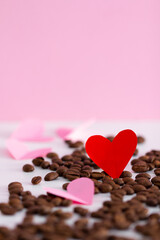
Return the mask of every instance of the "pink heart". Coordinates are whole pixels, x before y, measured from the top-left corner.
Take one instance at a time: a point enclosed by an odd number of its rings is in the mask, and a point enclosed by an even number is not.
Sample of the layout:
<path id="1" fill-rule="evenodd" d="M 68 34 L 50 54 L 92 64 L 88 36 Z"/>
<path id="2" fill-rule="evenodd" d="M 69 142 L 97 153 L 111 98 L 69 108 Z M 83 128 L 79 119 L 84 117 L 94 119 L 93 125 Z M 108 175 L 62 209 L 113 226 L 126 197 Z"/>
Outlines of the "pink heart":
<path id="1" fill-rule="evenodd" d="M 47 153 L 51 152 L 52 149 L 50 148 L 44 148 L 33 150 L 29 150 L 26 144 L 23 143 L 17 140 L 13 139 L 8 139 L 8 141 L 6 143 L 6 147 L 11 156 L 15 159 L 18 160 L 28 159 L 37 157 L 42 156 L 46 156 Z"/>
<path id="2" fill-rule="evenodd" d="M 45 191 L 51 194 L 64 198 L 71 200 L 75 203 L 77 203 L 87 205 L 91 205 L 93 200 L 94 190 L 94 184 L 92 180 L 88 178 L 81 178 L 74 180 L 70 183 L 69 184 L 67 188 L 67 192 L 58 189 L 48 188 L 44 188 Z"/>
<path id="3" fill-rule="evenodd" d="M 39 120 L 33 119 L 29 119 L 31 120 L 26 120 L 21 123 L 18 127 L 12 134 L 10 138 L 22 141 L 40 141 L 38 142 L 47 141 L 51 141 L 54 139 L 51 137 L 45 136 L 44 133 L 45 130 L 43 122 L 42 122 Z"/>

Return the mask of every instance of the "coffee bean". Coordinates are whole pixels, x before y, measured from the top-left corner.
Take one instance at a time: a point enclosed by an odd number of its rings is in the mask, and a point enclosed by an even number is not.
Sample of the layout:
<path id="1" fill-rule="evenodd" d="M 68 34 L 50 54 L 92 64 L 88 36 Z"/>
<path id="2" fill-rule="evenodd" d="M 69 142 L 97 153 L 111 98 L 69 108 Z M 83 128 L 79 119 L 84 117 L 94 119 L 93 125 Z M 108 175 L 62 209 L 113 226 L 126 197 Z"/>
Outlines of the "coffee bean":
<path id="1" fill-rule="evenodd" d="M 120 176 L 120 178 L 128 177 L 132 177 L 132 173 L 128 171 L 123 171 Z"/>
<path id="2" fill-rule="evenodd" d="M 133 155 L 136 156 L 138 155 L 138 149 L 136 149 Z"/>
<path id="3" fill-rule="evenodd" d="M 50 166 L 50 162 L 46 161 L 43 161 L 41 165 L 40 166 L 44 169 L 48 169 Z"/>
<path id="4" fill-rule="evenodd" d="M 140 173 L 138 174 L 137 174 L 135 178 L 137 179 L 138 178 L 142 178 L 140 177 L 150 179 L 152 177 L 147 173 Z"/>
<path id="5" fill-rule="evenodd" d="M 63 176 L 64 173 L 67 172 L 68 168 L 64 166 L 60 166 L 60 168 L 59 166 L 56 172 L 60 175 L 58 176 Z"/>
<path id="6" fill-rule="evenodd" d="M 68 190 L 67 189 L 69 183 L 64 183 L 62 187 L 64 190 Z"/>
<path id="7" fill-rule="evenodd" d="M 0 203 L 0 208 L 1 212 L 5 215 L 14 215 L 16 213 L 16 209 L 9 205 L 10 204 L 4 203 Z"/>
<path id="8" fill-rule="evenodd" d="M 160 168 L 156 169 L 155 168 L 154 173 L 158 176 L 160 176 Z"/>
<path id="9" fill-rule="evenodd" d="M 146 187 L 142 185 L 138 184 L 136 185 L 134 185 L 133 188 L 136 193 L 139 192 L 147 190 L 146 189 Z"/>
<path id="10" fill-rule="evenodd" d="M 135 172 L 139 172 L 137 173 L 141 172 L 145 172 L 149 170 L 149 168 L 146 162 L 142 161 L 138 161 L 137 163 L 132 166 L 132 170 Z"/>
<path id="11" fill-rule="evenodd" d="M 74 212 L 78 214 L 83 217 L 86 217 L 87 216 L 89 212 L 88 209 L 86 209 L 82 207 L 75 207 L 74 210 Z"/>
<path id="12" fill-rule="evenodd" d="M 51 152 L 47 154 L 46 157 L 51 159 L 55 157 L 55 158 L 59 158 L 57 153 L 53 152 Z"/>
<path id="13" fill-rule="evenodd" d="M 145 141 L 144 137 L 140 136 L 137 136 L 137 140 L 138 144 L 144 143 Z"/>
<path id="14" fill-rule="evenodd" d="M 148 188 L 152 186 L 152 183 L 146 178 L 140 177 L 135 180 L 138 184 L 144 185 L 143 186 L 147 188 Z"/>
<path id="15" fill-rule="evenodd" d="M 32 163 L 36 166 L 40 166 L 44 160 L 44 158 L 40 157 L 38 157 L 34 159 L 33 158 Z"/>
<path id="16" fill-rule="evenodd" d="M 131 195 L 134 194 L 134 191 L 132 186 L 129 186 L 125 185 L 121 188 L 125 190 L 127 195 Z"/>
<path id="17" fill-rule="evenodd" d="M 157 177 L 153 177 L 151 180 L 152 183 L 157 186 L 160 187 L 160 176 L 155 176 Z"/>
<path id="18" fill-rule="evenodd" d="M 106 183 L 103 183 L 99 185 L 98 188 L 100 192 L 104 193 L 111 192 L 111 191 L 113 188 L 111 185 Z"/>
<path id="19" fill-rule="evenodd" d="M 57 172 L 51 172 L 47 174 L 44 178 L 45 181 L 51 181 L 57 179 L 59 175 Z"/>
<path id="20" fill-rule="evenodd" d="M 8 189 L 9 189 L 16 186 L 17 188 L 17 186 L 21 186 L 23 185 L 19 182 L 12 182 L 8 185 Z"/>
<path id="21" fill-rule="evenodd" d="M 68 142 L 69 147 L 72 148 L 78 148 L 83 146 L 83 142 L 82 141 L 70 142 L 72 141 Z"/>
<path id="22" fill-rule="evenodd" d="M 130 222 L 128 221 L 127 220 L 124 214 L 122 213 L 117 213 L 116 215 L 115 213 L 114 220 L 114 226 L 118 229 L 122 229 L 120 230 L 125 229 L 126 229 L 130 226 Z"/>
<path id="23" fill-rule="evenodd" d="M 103 178 L 103 174 L 99 172 L 92 172 L 91 175 L 91 177 L 98 180 Z"/>
<path id="24" fill-rule="evenodd" d="M 33 177 L 31 181 L 33 185 L 35 185 L 39 184 L 42 180 L 41 176 L 37 176 Z"/>
<path id="25" fill-rule="evenodd" d="M 23 167 L 23 171 L 26 172 L 30 172 L 34 171 L 34 166 L 30 164 L 25 164 Z"/>
<path id="26" fill-rule="evenodd" d="M 70 206 L 72 203 L 72 201 L 67 199 L 63 199 L 61 203 L 61 206 L 66 207 Z"/>
<path id="27" fill-rule="evenodd" d="M 124 182 L 122 178 L 117 178 L 113 179 L 114 182 L 119 185 L 123 185 L 124 183 Z"/>
<path id="28" fill-rule="evenodd" d="M 111 135 L 106 137 L 110 142 L 112 142 L 114 138 L 115 137 Z"/>
<path id="29" fill-rule="evenodd" d="M 56 163 L 52 163 L 49 168 L 50 168 L 50 170 L 56 171 L 59 167 L 60 166 Z"/>
<path id="30" fill-rule="evenodd" d="M 22 210 L 23 209 L 23 205 L 20 199 L 14 198 L 15 199 L 10 199 L 9 204 L 18 211 Z"/>
<path id="31" fill-rule="evenodd" d="M 146 204 L 149 206 L 153 206 L 151 207 L 156 206 L 158 205 L 158 199 L 157 199 L 153 197 L 148 197 L 146 201 Z"/>

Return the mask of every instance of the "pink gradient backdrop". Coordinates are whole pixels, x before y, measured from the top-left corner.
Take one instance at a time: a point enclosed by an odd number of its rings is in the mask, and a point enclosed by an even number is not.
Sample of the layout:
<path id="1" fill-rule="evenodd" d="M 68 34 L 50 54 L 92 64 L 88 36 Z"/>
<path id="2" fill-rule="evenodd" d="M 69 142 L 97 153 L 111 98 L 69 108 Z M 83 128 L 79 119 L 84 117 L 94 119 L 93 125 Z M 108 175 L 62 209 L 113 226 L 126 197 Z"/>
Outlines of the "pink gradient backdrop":
<path id="1" fill-rule="evenodd" d="M 27 117 L 39 117 L 45 119 L 85 119 L 92 116 L 103 119 L 160 119 L 160 0 L 57 0 L 0 0 L 0 112 L 0 120 L 15 120 Z"/>

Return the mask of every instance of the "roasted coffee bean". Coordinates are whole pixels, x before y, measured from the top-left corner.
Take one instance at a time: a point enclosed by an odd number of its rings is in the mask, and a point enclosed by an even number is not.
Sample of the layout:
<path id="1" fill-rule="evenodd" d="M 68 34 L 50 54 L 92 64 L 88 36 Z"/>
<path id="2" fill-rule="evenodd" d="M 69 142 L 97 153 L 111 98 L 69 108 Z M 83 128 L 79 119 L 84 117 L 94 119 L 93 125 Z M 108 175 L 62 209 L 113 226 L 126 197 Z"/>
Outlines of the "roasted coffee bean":
<path id="1" fill-rule="evenodd" d="M 153 197 L 148 197 L 146 201 L 146 203 L 148 206 L 152 206 L 153 207 L 158 205 L 158 199 L 157 199 Z"/>
<path id="2" fill-rule="evenodd" d="M 30 172 L 34 171 L 34 166 L 30 164 L 25 164 L 23 167 L 23 171 L 26 172 Z"/>
<path id="3" fill-rule="evenodd" d="M 80 177 L 76 175 L 67 174 L 66 177 L 69 181 L 72 181 Z"/>
<path id="4" fill-rule="evenodd" d="M 111 135 L 106 137 L 109 141 L 111 141 L 112 142 L 114 138 L 115 137 Z"/>
<path id="5" fill-rule="evenodd" d="M 142 185 L 138 184 L 136 185 L 134 185 L 133 188 L 135 192 L 135 193 L 139 192 L 147 190 L 146 189 L 146 187 Z"/>
<path id="6" fill-rule="evenodd" d="M 69 142 L 69 144 L 68 144 L 70 148 L 78 148 L 83 146 L 83 142 L 81 141 L 77 141 L 75 142 Z"/>
<path id="7" fill-rule="evenodd" d="M 8 185 L 8 189 L 9 189 L 13 187 L 21 186 L 23 185 L 19 182 L 12 182 Z"/>
<path id="8" fill-rule="evenodd" d="M 52 163 L 57 163 L 59 165 L 63 165 L 63 161 L 60 159 L 56 159 L 58 158 L 54 159 L 52 157 L 51 161 L 52 159 Z"/>
<path id="9" fill-rule="evenodd" d="M 46 161 L 43 161 L 41 165 L 40 166 L 44 169 L 48 169 L 50 166 L 50 162 Z"/>
<path id="10" fill-rule="evenodd" d="M 136 149 L 133 155 L 136 156 L 138 155 L 138 149 Z"/>
<path id="11" fill-rule="evenodd" d="M 47 174 L 44 178 L 45 181 L 51 181 L 57 179 L 59 175 L 57 172 L 51 172 Z"/>
<path id="12" fill-rule="evenodd" d="M 157 177 L 153 177 L 151 180 L 152 183 L 157 186 L 160 187 L 160 176 L 155 176 Z"/>
<path id="13" fill-rule="evenodd" d="M 160 168 L 156 169 L 155 168 L 154 173 L 158 176 L 160 176 Z"/>
<path id="14" fill-rule="evenodd" d="M 91 173 L 89 171 L 85 170 L 84 170 L 80 172 L 80 176 L 83 177 L 91 178 L 90 177 Z"/>
<path id="15" fill-rule="evenodd" d="M 143 186 L 147 188 L 148 188 L 152 186 L 152 183 L 146 178 L 140 177 L 135 180 L 138 184 L 144 185 Z"/>
<path id="16" fill-rule="evenodd" d="M 9 204 L 18 211 L 22 210 L 23 209 L 23 205 L 20 199 L 16 198 L 12 199 L 10 199 Z"/>
<path id="17" fill-rule="evenodd" d="M 98 188 L 100 192 L 104 193 L 111 192 L 111 191 L 113 188 L 111 185 L 106 183 L 103 183 L 99 185 Z"/>
<path id="18" fill-rule="evenodd" d="M 62 157 L 62 161 L 72 161 L 73 160 L 73 156 L 71 155 L 65 155 Z"/>
<path id="19" fill-rule="evenodd" d="M 137 174 L 135 178 L 137 179 L 138 178 L 142 178 L 140 177 L 150 179 L 152 177 L 147 173 L 140 173 L 138 174 Z"/>
<path id="20" fill-rule="evenodd" d="M 131 177 L 132 177 L 132 173 L 128 171 L 123 171 L 120 176 L 120 178 Z"/>
<path id="21" fill-rule="evenodd" d="M 39 184 L 42 180 L 41 176 L 37 176 L 33 177 L 31 181 L 33 185 L 35 185 Z"/>
<path id="22" fill-rule="evenodd" d="M 10 204 L 4 203 L 0 203 L 0 208 L 1 212 L 5 215 L 14 215 L 16 213 L 16 209 L 9 205 Z"/>
<path id="23" fill-rule="evenodd" d="M 115 228 L 123 230 L 121 229 L 128 229 L 129 225 L 130 227 L 130 222 L 128 221 L 123 213 L 118 213 L 114 215 L 114 224 Z"/>
<path id="24" fill-rule="evenodd" d="M 98 180 L 103 178 L 103 174 L 99 172 L 92 172 L 91 175 L 91 177 Z"/>
<path id="25" fill-rule="evenodd" d="M 139 160 L 137 163 L 132 166 L 132 170 L 135 172 L 139 172 L 137 173 L 141 172 L 145 172 L 149 170 L 149 167 L 147 163 L 143 161 Z"/>
<path id="26" fill-rule="evenodd" d="M 33 158 L 32 163 L 36 166 L 40 166 L 44 160 L 44 158 L 40 157 L 38 157 L 34 159 Z"/>
<path id="27" fill-rule="evenodd" d="M 123 185 L 124 183 L 124 182 L 122 178 L 117 178 L 113 179 L 114 182 L 119 185 Z"/>
<path id="28" fill-rule="evenodd" d="M 121 188 L 124 189 L 126 191 L 126 195 L 130 195 L 134 194 L 134 192 L 133 187 L 128 185 L 125 185 Z"/>
<path id="29" fill-rule="evenodd" d="M 60 168 L 59 166 L 56 172 L 60 175 L 58 176 L 63 176 L 64 173 L 67 172 L 68 168 L 64 166 L 60 166 Z"/>
<path id="30" fill-rule="evenodd" d="M 12 194 L 16 194 L 21 195 L 22 191 L 23 193 L 23 188 L 22 184 L 16 183 L 11 184 L 13 185 L 8 186 L 9 193 Z"/>
<path id="31" fill-rule="evenodd" d="M 153 162 L 155 166 L 155 168 L 160 168 L 160 159 L 158 160 L 159 159 L 155 159 Z"/>
<path id="32" fill-rule="evenodd" d="M 50 170 L 56 171 L 59 167 L 60 166 L 56 163 L 52 163 L 49 168 L 50 168 Z"/>
<path id="33" fill-rule="evenodd" d="M 139 135 L 138 137 L 137 135 L 137 140 L 138 144 L 144 143 L 145 141 L 144 137 L 143 137 Z"/>
<path id="34" fill-rule="evenodd" d="M 54 158 L 59 158 L 58 154 L 54 152 L 51 152 L 47 154 L 46 157 L 51 159 Z"/>
<path id="35" fill-rule="evenodd" d="M 87 216 L 89 212 L 88 209 L 86 209 L 82 207 L 75 207 L 74 210 L 74 212 L 78 214 L 83 217 L 86 217 Z"/>
<path id="36" fill-rule="evenodd" d="M 134 159 L 131 161 L 131 165 L 133 165 L 139 162 L 139 159 Z"/>
<path id="37" fill-rule="evenodd" d="M 63 199 L 61 203 L 61 206 L 66 207 L 70 206 L 72 203 L 72 201 L 67 199 Z"/>
<path id="38" fill-rule="evenodd" d="M 67 189 L 69 183 L 64 183 L 62 187 L 64 190 L 68 190 Z"/>

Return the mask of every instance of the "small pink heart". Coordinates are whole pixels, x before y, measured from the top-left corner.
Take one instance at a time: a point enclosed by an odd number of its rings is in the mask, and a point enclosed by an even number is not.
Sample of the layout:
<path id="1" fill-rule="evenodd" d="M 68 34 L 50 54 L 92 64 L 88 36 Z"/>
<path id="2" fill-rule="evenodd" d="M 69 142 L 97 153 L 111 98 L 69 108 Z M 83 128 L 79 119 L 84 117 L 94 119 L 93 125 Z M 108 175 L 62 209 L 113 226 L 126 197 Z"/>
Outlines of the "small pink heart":
<path id="1" fill-rule="evenodd" d="M 74 180 L 70 183 L 69 184 L 67 188 L 67 191 L 68 192 L 57 189 L 49 188 L 44 188 L 45 191 L 51 194 L 64 198 L 72 200 L 75 204 L 76 203 L 87 205 L 91 205 L 93 200 L 94 190 L 94 184 L 92 180 L 87 178 L 80 178 L 75 180 Z"/>
<path id="2" fill-rule="evenodd" d="M 94 192 L 94 186 L 93 181 L 88 178 L 78 178 L 80 179 L 76 179 L 69 184 L 67 188 L 67 192 L 81 199 L 87 203 L 88 205 L 92 204 Z"/>

